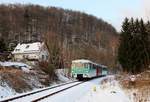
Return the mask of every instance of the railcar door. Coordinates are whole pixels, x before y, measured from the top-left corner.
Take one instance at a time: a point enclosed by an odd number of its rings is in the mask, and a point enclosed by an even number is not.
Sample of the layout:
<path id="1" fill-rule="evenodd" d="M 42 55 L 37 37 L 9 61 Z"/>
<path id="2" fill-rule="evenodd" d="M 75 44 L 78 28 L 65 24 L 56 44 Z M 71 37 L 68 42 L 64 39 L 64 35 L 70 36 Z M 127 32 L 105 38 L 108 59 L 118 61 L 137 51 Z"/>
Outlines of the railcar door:
<path id="1" fill-rule="evenodd" d="M 99 68 L 100 67 L 96 66 L 96 76 L 99 76 Z"/>

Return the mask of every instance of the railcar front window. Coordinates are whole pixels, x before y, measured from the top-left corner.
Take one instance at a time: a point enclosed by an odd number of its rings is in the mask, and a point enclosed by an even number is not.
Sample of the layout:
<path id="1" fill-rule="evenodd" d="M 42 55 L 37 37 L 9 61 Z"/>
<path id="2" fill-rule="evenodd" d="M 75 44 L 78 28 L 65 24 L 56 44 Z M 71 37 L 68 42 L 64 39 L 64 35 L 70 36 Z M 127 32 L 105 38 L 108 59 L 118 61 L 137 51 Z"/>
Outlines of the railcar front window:
<path id="1" fill-rule="evenodd" d="M 84 68 L 84 64 L 80 63 L 74 63 L 73 66 L 75 68 Z"/>

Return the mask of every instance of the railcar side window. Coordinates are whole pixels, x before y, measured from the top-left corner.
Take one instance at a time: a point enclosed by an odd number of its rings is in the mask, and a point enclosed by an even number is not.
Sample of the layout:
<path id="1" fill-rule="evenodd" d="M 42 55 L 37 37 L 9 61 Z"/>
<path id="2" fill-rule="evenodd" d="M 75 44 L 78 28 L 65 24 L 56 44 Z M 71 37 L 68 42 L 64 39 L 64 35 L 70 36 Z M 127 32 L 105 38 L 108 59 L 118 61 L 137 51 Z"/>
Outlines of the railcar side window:
<path id="1" fill-rule="evenodd" d="M 93 63 L 93 69 L 95 69 L 95 65 Z"/>
<path id="2" fill-rule="evenodd" d="M 90 64 L 88 62 L 87 64 L 87 68 L 90 68 Z"/>
<path id="3" fill-rule="evenodd" d="M 93 64 L 90 64 L 90 69 L 92 69 L 93 68 Z"/>
<path id="4" fill-rule="evenodd" d="M 84 63 L 84 67 L 87 68 L 88 68 L 88 63 Z"/>

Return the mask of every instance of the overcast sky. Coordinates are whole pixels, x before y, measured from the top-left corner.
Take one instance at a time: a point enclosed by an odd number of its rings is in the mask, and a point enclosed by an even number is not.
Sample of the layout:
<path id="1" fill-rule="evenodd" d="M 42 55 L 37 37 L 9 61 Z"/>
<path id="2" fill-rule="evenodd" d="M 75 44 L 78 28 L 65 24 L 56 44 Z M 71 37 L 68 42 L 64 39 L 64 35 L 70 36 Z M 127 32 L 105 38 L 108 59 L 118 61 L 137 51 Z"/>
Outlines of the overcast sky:
<path id="1" fill-rule="evenodd" d="M 125 17 L 129 17 L 140 18 L 142 17 L 145 20 L 150 20 L 150 0 L 0 0 L 0 3 L 17 3 L 26 4 L 30 3 L 31 4 L 37 4 L 45 6 L 52 6 L 61 7 L 66 9 L 70 9 L 84 12 L 90 14 L 91 14 L 99 18 L 101 18 L 114 26 L 117 30 L 118 31 L 120 31 L 122 22 Z"/>

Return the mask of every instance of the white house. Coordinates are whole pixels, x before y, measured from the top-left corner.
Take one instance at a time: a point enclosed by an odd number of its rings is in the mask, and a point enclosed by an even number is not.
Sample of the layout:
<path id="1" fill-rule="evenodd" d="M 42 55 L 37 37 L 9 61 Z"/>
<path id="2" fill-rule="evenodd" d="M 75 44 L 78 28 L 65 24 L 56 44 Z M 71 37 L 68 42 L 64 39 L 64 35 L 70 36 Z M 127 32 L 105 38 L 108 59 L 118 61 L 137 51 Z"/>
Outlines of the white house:
<path id="1" fill-rule="evenodd" d="M 35 42 L 33 43 L 26 43 L 18 44 L 12 53 L 13 57 L 14 55 L 14 59 L 15 61 L 28 60 L 32 60 L 43 61 L 47 61 L 48 59 L 48 52 L 46 47 L 44 43 L 39 42 Z"/>

